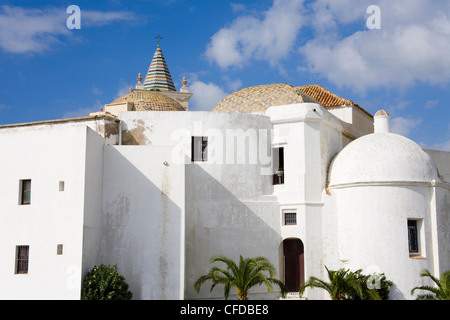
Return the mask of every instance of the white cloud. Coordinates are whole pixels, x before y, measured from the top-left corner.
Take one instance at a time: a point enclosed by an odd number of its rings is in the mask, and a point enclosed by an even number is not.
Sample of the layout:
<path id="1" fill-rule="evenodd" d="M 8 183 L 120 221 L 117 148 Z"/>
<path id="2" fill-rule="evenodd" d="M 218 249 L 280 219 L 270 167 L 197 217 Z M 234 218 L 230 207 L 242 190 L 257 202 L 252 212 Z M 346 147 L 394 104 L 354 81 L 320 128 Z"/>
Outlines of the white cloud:
<path id="1" fill-rule="evenodd" d="M 264 13 L 262 18 L 249 15 L 240 16 L 233 21 L 230 26 L 225 27 L 221 29 L 211 37 L 211 41 L 207 46 L 205 54 L 211 62 L 217 63 L 221 68 L 225 68 L 233 66 L 241 66 L 252 59 L 268 61 L 271 65 L 275 65 L 290 52 L 297 37 L 299 31 L 304 22 L 302 15 L 303 0 L 275 0 L 272 7 Z"/>
<path id="2" fill-rule="evenodd" d="M 228 75 L 224 75 L 223 77 L 223 81 L 226 85 L 227 89 L 228 89 L 232 92 L 236 91 L 242 88 L 243 83 L 242 80 L 238 79 L 231 79 Z"/>
<path id="3" fill-rule="evenodd" d="M 338 86 L 346 86 L 362 93 L 369 88 L 394 86 L 400 88 L 406 88 L 416 83 L 442 84 L 450 80 L 450 11 L 449 1 L 444 0 L 425 1 L 421 0 L 413 0 L 406 2 L 383 0 L 378 2 L 381 12 L 381 29 L 369 30 L 364 23 L 369 16 L 366 12 L 367 7 L 374 1 L 368 0 L 349 0 L 345 1 L 317 0 L 312 7 L 311 21 L 317 33 L 315 37 L 299 49 L 305 57 L 310 70 L 323 76 Z M 347 35 L 342 34 L 346 25 L 359 24 L 359 30 Z"/>
<path id="4" fill-rule="evenodd" d="M 423 119 L 408 118 L 400 117 L 396 117 L 391 119 L 391 130 L 389 130 L 393 133 L 399 134 L 404 136 L 407 137 L 414 128 L 421 124 L 422 120 Z"/>
<path id="5" fill-rule="evenodd" d="M 190 109 L 200 111 L 209 111 L 213 109 L 222 99 L 228 95 L 222 88 L 211 82 L 207 83 L 198 80 L 194 80 L 189 87 L 190 90 L 193 94 L 190 100 Z"/>
<path id="6" fill-rule="evenodd" d="M 449 130 L 447 136 L 443 138 L 448 140 L 440 142 L 432 143 L 427 143 L 421 142 L 419 143 L 422 148 L 427 149 L 437 150 L 450 152 L 450 138 L 449 140 L 450 132 L 450 122 L 448 125 Z"/>
<path id="7" fill-rule="evenodd" d="M 91 92 L 95 95 L 101 95 L 103 93 L 99 88 L 94 85 L 91 88 Z"/>
<path id="8" fill-rule="evenodd" d="M 97 26 L 102 26 L 107 24 L 116 22 L 121 21 L 133 21 L 138 20 L 134 13 L 122 11 L 118 12 L 113 12 L 93 11 L 89 11 L 81 10 L 82 24 L 82 29 L 84 25 L 85 27 Z"/>
<path id="9" fill-rule="evenodd" d="M 230 5 L 232 9 L 233 12 L 237 12 L 244 11 L 246 7 L 245 6 L 244 4 L 236 3 L 231 3 Z"/>
<path id="10" fill-rule="evenodd" d="M 66 8 L 58 7 L 54 7 L 42 9 L 31 9 L 18 7 L 14 7 L 3 5 L 0 9 L 0 46 L 4 51 L 12 53 L 41 53 L 50 49 L 52 45 L 62 42 L 62 39 L 73 36 L 75 33 L 68 29 L 66 25 L 66 21 L 70 15 L 66 13 Z M 99 26 L 118 21 L 130 21 L 135 19 L 134 14 L 127 12 L 104 12 L 83 10 L 81 7 L 81 28 Z"/>
<path id="11" fill-rule="evenodd" d="M 72 111 L 65 112 L 62 116 L 62 118 L 67 119 L 65 118 L 70 118 L 85 117 L 90 115 L 90 113 L 99 112 L 100 112 L 103 107 L 99 104 L 101 103 L 99 101 L 98 104 L 90 108 L 84 108 L 82 107 Z"/>
<path id="12" fill-rule="evenodd" d="M 431 100 L 427 101 L 425 105 L 425 109 L 431 109 L 438 105 L 439 101 L 440 100 Z"/>
<path id="13" fill-rule="evenodd" d="M 15 53 L 38 52 L 44 51 L 54 43 L 59 41 L 57 36 L 63 35 L 68 36 L 70 33 L 66 26 L 65 19 L 65 10 L 48 9 L 44 10 L 38 9 L 25 9 L 18 7 L 1 6 L 0 15 L 0 45 L 5 51 Z"/>
<path id="14" fill-rule="evenodd" d="M 440 143 L 433 144 L 428 146 L 428 145 L 423 148 L 430 149 L 444 151 L 450 152 L 450 140 L 447 140 L 447 141 Z"/>
<path id="15" fill-rule="evenodd" d="M 116 99 L 123 96 L 129 92 L 131 87 L 132 90 L 135 86 L 128 83 L 123 79 L 122 80 L 121 78 L 120 83 L 118 87 L 118 90 L 115 96 L 114 95 L 114 99 Z"/>

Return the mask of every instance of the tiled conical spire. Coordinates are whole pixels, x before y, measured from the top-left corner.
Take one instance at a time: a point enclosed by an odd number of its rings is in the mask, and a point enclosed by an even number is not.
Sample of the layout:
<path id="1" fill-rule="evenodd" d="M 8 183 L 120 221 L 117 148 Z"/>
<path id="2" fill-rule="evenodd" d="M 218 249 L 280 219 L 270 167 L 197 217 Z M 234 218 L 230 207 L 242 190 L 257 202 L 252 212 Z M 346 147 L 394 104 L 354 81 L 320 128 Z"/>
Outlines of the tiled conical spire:
<path id="1" fill-rule="evenodd" d="M 145 78 L 144 85 L 144 89 L 149 90 L 174 91 L 176 91 L 175 87 L 168 68 L 166 63 L 161 48 L 160 50 L 159 43 L 156 50 Z"/>

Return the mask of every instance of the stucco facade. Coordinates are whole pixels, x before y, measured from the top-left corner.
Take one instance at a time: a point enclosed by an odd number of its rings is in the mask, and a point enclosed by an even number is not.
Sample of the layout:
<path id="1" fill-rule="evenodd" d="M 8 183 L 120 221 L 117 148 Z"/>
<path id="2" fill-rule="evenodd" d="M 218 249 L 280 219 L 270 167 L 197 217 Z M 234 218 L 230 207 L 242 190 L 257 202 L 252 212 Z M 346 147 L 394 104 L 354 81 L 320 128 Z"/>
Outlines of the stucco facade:
<path id="1" fill-rule="evenodd" d="M 340 98 L 320 86 L 296 87 L 284 83 L 244 88 L 222 100 L 212 111 L 188 111 L 189 91 L 184 80 L 182 91 L 145 91 L 140 77 L 136 88 L 114 102 L 105 106 L 105 110 L 85 117 L 0 126 L 0 231 L 2 238 L 0 245 L 0 299 L 80 299 L 82 279 L 97 264 L 117 265 L 129 284 L 134 299 L 222 299 L 222 288 L 217 287 L 211 293 L 207 285 L 198 293 L 194 291 L 193 283 L 210 269 L 209 260 L 213 255 L 224 255 L 231 258 L 264 256 L 275 266 L 278 278 L 286 284 L 291 292 L 298 292 L 300 285 L 313 276 L 327 280 L 325 267 L 384 273 L 393 283 L 391 299 L 414 299 L 409 290 L 421 283 L 420 273 L 425 267 L 437 276 L 450 268 L 450 153 L 436 150 L 423 150 L 413 141 L 389 132 L 389 115 L 384 110 L 373 116 L 352 101 Z M 279 299 L 279 292 L 267 293 L 264 286 L 251 290 L 250 298 Z M 323 290 L 306 290 L 307 299 L 328 299 Z"/>
<path id="2" fill-rule="evenodd" d="M 3 239 L 0 252 L 3 261 L 1 273 L 5 289 L 0 292 L 2 298 L 35 299 L 79 299 L 82 277 L 96 264 L 117 264 L 129 283 L 135 299 L 221 299 L 222 289 L 194 291 L 192 283 L 209 269 L 208 259 L 220 253 L 236 259 L 240 256 L 265 256 L 276 266 L 279 278 L 286 281 L 290 270 L 286 267 L 285 242 L 301 241 L 301 283 L 311 276 L 324 277 L 324 267 L 372 270 L 385 273 L 395 284 L 391 294 L 393 299 L 410 299 L 409 290 L 420 282 L 419 273 L 424 267 L 437 274 L 449 269 L 449 184 L 439 178 L 439 171 L 446 172 L 447 167 L 437 168 L 432 158 L 411 140 L 388 133 L 371 133 L 348 144 L 348 125 L 315 102 L 270 107 L 263 113 L 147 111 L 121 111 L 116 118 L 99 115 L 73 120 L 0 127 L 0 144 L 9 156 L 1 158 L 2 229 Z M 419 220 L 420 255 L 412 256 L 408 253 L 407 219 Z M 28 274 L 15 274 L 15 248 L 24 244 L 29 246 Z M 193 136 L 208 137 L 206 161 L 191 161 Z M 24 179 L 31 179 L 31 204 L 19 205 L 19 182 Z M 283 150 L 283 183 L 274 185 L 274 177 L 279 147 Z M 278 293 L 267 294 L 262 287 L 252 290 L 253 298 L 271 299 L 278 297 Z M 308 290 L 307 297 L 311 299 L 327 299 L 321 290 Z M 295 223 L 286 224 L 285 213 L 295 213 Z M 381 148 L 389 157 L 381 155 L 384 163 L 376 160 L 371 153 L 379 154 Z M 57 254 L 57 244 L 63 244 L 63 254 Z M 442 158 L 447 155 L 441 152 L 434 155 Z M 104 130 L 106 120 L 109 127 L 108 134 Z"/>

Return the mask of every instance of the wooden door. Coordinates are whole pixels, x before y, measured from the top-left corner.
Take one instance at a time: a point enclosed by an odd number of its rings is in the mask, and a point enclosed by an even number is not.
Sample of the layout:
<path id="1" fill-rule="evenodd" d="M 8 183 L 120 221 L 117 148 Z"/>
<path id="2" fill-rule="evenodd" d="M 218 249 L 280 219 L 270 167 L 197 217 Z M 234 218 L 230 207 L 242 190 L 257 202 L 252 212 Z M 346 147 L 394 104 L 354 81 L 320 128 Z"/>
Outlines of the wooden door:
<path id="1" fill-rule="evenodd" d="M 302 241 L 299 239 L 287 239 L 283 241 L 283 246 L 285 263 L 284 264 L 285 284 L 290 292 L 298 292 L 301 286 L 304 282 L 304 250 Z"/>

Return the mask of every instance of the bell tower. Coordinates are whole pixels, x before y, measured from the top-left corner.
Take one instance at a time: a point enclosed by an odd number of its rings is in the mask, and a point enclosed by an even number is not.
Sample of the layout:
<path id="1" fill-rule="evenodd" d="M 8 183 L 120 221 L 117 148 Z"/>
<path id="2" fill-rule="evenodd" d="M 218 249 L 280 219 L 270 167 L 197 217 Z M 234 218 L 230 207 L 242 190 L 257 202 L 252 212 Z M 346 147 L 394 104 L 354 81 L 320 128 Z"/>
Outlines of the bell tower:
<path id="1" fill-rule="evenodd" d="M 177 92 L 159 43 L 162 38 L 159 34 L 156 38 L 158 41 L 157 47 L 152 59 L 143 83 L 142 82 L 143 79 L 140 72 L 137 78 L 136 90 L 148 90 L 157 91 L 179 102 L 185 109 L 187 111 L 189 107 L 188 102 L 192 94 L 187 86 L 186 77 L 183 77 L 181 90 Z"/>

